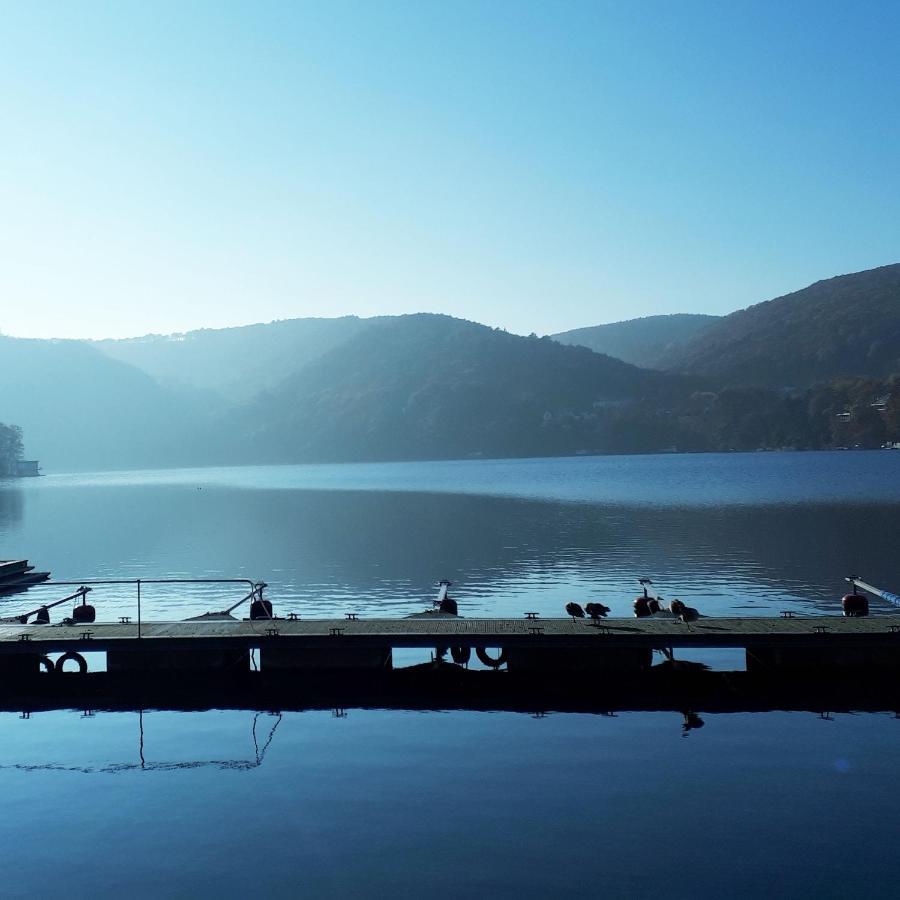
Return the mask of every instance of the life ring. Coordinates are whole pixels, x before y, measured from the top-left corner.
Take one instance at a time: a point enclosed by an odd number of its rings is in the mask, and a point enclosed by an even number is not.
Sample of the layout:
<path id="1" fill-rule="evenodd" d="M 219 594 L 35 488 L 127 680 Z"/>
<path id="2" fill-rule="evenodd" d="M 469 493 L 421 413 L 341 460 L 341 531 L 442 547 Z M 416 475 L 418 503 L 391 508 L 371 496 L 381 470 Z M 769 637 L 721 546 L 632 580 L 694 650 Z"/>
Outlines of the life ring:
<path id="1" fill-rule="evenodd" d="M 471 654 L 471 647 L 452 647 L 450 651 L 454 663 L 461 665 L 468 664 Z"/>
<path id="2" fill-rule="evenodd" d="M 500 667 L 506 663 L 506 656 L 505 649 L 501 649 L 498 657 L 494 658 L 490 657 L 484 648 L 478 647 L 476 650 L 476 655 L 480 662 L 489 667 L 495 669 Z"/>
<path id="3" fill-rule="evenodd" d="M 67 660 L 73 660 L 78 666 L 78 670 L 79 674 L 85 674 L 88 670 L 87 663 L 82 655 L 74 651 L 68 651 L 60 656 L 55 663 L 55 671 L 58 673 L 64 673 L 64 666 Z"/>
<path id="4" fill-rule="evenodd" d="M 51 674 L 55 672 L 54 662 L 48 657 L 43 655 L 38 658 L 39 667 L 46 673 Z"/>

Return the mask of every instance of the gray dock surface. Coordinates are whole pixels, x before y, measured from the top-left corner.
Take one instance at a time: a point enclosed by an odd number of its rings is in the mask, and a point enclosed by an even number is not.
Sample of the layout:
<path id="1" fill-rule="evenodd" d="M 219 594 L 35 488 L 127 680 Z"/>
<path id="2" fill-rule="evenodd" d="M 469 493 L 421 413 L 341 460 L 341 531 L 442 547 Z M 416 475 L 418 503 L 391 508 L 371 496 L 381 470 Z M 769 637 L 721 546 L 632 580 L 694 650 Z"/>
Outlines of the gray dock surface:
<path id="1" fill-rule="evenodd" d="M 122 650 L 154 647 L 160 649 L 251 649 L 276 643 L 286 649 L 319 649 L 338 646 L 355 647 L 432 648 L 436 646 L 550 648 L 747 648 L 762 646 L 818 647 L 827 646 L 882 646 L 895 640 L 900 651 L 900 614 L 847 619 L 843 616 L 746 618 L 704 618 L 688 624 L 672 619 L 606 619 L 595 625 L 588 620 L 554 619 L 419 618 L 409 619 L 324 619 L 226 620 L 150 622 L 122 624 L 48 625 L 0 624 L 0 654 Z"/>

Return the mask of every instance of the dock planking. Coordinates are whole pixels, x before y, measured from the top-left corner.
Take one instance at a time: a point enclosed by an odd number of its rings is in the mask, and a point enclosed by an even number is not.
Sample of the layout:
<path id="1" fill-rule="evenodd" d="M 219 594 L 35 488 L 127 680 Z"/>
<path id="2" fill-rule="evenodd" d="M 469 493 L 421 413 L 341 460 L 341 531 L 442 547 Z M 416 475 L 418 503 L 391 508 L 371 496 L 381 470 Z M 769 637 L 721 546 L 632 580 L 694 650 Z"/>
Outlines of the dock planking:
<path id="1" fill-rule="evenodd" d="M 866 617 L 808 616 L 753 618 L 704 618 L 690 624 L 671 619 L 606 619 L 596 624 L 584 620 L 558 619 L 421 618 L 413 619 L 300 619 L 187 621 L 76 625 L 0 624 L 0 656 L 9 654 L 144 649 L 186 650 L 203 649 L 253 649 L 276 642 L 281 649 L 325 649 L 339 646 L 352 647 L 432 648 L 438 646 L 481 648 L 568 648 L 590 650 L 641 648 L 863 647 L 897 643 L 900 652 L 900 614 Z"/>

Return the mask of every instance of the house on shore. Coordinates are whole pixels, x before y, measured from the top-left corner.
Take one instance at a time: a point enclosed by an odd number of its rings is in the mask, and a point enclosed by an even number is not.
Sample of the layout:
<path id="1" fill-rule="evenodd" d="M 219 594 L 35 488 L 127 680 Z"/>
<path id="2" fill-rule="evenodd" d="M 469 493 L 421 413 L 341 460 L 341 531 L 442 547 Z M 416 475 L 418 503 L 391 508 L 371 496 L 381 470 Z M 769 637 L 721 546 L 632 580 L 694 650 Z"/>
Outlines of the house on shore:
<path id="1" fill-rule="evenodd" d="M 19 477 L 35 477 L 40 475 L 39 464 L 38 460 L 18 460 L 16 463 L 16 475 Z"/>

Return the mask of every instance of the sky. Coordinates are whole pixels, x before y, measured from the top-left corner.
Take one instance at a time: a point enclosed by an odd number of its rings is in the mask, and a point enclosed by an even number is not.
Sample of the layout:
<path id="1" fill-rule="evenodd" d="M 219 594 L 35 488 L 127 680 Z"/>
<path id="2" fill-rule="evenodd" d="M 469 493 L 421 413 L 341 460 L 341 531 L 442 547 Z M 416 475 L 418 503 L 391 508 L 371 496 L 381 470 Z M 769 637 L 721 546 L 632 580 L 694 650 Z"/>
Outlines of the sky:
<path id="1" fill-rule="evenodd" d="M 0 331 L 30 337 L 124 337 L 298 317 L 443 312 L 521 333 L 543 333 L 646 315 L 676 312 L 725 313 L 835 275 L 900 261 L 900 4 L 893 2 L 580 2 L 519 0 L 379 2 L 17 2 L 0 2 Z"/>

